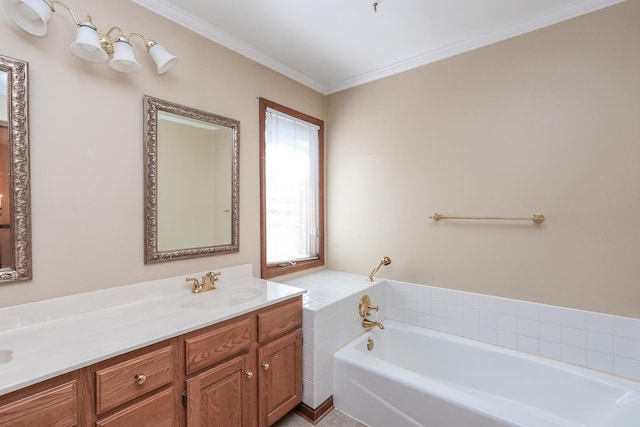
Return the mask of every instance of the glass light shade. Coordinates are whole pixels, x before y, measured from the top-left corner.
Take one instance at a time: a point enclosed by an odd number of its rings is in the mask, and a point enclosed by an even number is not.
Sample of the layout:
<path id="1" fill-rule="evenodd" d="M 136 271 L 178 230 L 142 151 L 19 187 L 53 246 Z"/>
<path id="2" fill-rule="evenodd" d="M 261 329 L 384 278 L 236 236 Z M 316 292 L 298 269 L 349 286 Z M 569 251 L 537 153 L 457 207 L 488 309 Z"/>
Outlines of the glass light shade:
<path id="1" fill-rule="evenodd" d="M 4 0 L 4 6 L 7 13 L 11 20 L 24 30 L 35 36 L 42 36 L 46 34 L 47 30 L 47 24 L 53 13 L 49 5 L 43 0 Z"/>
<path id="2" fill-rule="evenodd" d="M 170 70 L 178 62 L 178 57 L 171 54 L 167 51 L 160 44 L 155 43 L 148 49 L 148 53 L 156 64 L 158 73 L 162 74 Z"/>
<path id="3" fill-rule="evenodd" d="M 110 67 L 115 70 L 125 73 L 131 73 L 138 72 L 141 68 L 140 64 L 136 60 L 134 56 L 132 47 L 124 37 L 119 37 L 114 43 L 114 50 L 113 57 L 109 63 Z"/>
<path id="4" fill-rule="evenodd" d="M 78 28 L 76 40 L 70 44 L 70 49 L 73 54 L 82 59 L 91 62 L 103 62 L 108 59 L 108 55 L 102 48 L 100 42 L 100 38 L 96 30 L 90 26 L 81 24 Z"/>

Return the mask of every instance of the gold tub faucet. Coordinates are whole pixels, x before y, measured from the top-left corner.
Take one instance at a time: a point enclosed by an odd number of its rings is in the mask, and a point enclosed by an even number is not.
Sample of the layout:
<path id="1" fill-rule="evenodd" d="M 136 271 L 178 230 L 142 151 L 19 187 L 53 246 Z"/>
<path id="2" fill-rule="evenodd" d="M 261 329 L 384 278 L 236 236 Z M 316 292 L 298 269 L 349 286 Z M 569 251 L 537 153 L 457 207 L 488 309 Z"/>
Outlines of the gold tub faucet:
<path id="1" fill-rule="evenodd" d="M 359 307 L 358 308 L 360 316 L 363 318 L 362 323 L 363 328 L 370 328 L 377 325 L 380 329 L 384 329 L 384 326 L 379 322 L 371 320 L 365 317 L 370 314 L 370 311 L 374 310 L 377 312 L 379 311 L 379 307 L 373 305 L 369 296 L 365 294 L 362 297 L 359 303 Z"/>
<path id="2" fill-rule="evenodd" d="M 202 283 L 199 283 L 198 278 L 186 278 L 186 281 L 190 281 L 193 282 L 192 293 L 199 293 L 207 291 L 216 289 L 215 283 L 219 278 L 222 272 L 208 272 L 202 278 Z"/>
<path id="3" fill-rule="evenodd" d="M 362 322 L 362 326 L 365 328 L 370 328 L 376 326 L 377 326 L 381 329 L 384 329 L 384 325 L 380 322 L 369 320 L 371 319 L 363 318 Z"/>

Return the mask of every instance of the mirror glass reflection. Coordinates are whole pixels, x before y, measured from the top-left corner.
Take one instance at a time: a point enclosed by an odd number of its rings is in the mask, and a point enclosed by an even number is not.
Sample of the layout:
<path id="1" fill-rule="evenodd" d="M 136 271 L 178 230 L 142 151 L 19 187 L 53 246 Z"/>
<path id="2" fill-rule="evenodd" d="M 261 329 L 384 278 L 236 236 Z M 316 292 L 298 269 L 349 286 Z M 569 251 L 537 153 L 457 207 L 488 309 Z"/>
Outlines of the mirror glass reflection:
<path id="1" fill-rule="evenodd" d="M 11 248 L 11 222 L 9 170 L 9 152 L 8 105 L 7 89 L 8 75 L 6 71 L 0 69 L 0 269 L 8 269 L 12 270 L 14 268 Z"/>
<path id="2" fill-rule="evenodd" d="M 156 98 L 145 96 L 145 258 L 146 263 L 234 252 L 239 251 L 239 121 Z"/>
<path id="3" fill-rule="evenodd" d="M 232 146 L 233 136 L 231 128 L 181 116 L 163 111 L 158 111 L 158 250 L 162 251 L 200 247 L 227 245 L 231 245 L 232 163 Z"/>

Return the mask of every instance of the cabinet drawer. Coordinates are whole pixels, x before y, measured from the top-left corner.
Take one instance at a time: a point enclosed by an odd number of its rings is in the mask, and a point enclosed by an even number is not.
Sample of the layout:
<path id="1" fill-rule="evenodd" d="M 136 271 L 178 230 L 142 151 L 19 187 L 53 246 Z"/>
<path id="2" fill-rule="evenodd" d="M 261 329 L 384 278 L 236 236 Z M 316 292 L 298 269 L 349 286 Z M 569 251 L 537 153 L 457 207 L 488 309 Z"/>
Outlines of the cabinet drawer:
<path id="1" fill-rule="evenodd" d="M 261 343 L 291 330 L 301 327 L 302 321 L 302 311 L 301 298 L 299 297 L 258 314 L 258 338 Z"/>
<path id="2" fill-rule="evenodd" d="M 43 425 L 62 427 L 73 426 L 77 425 L 77 403 L 76 382 L 72 381 L 52 388 L 14 402 L 0 407 L 0 425 L 5 426 L 45 426 Z"/>
<path id="3" fill-rule="evenodd" d="M 186 373 L 190 374 L 236 354 L 249 350 L 251 343 L 251 319 L 247 318 L 222 327 L 216 328 L 211 331 L 189 336 L 185 339 L 186 355 Z"/>
<path id="4" fill-rule="evenodd" d="M 172 347 L 168 346 L 96 371 L 96 412 L 101 413 L 162 386 L 171 383 L 173 379 L 173 352 Z"/>
<path id="5" fill-rule="evenodd" d="M 170 388 L 156 394 L 144 400 L 129 406 L 122 410 L 108 417 L 98 421 L 95 426 L 100 427 L 170 427 L 174 425 L 174 411 L 173 388 Z"/>

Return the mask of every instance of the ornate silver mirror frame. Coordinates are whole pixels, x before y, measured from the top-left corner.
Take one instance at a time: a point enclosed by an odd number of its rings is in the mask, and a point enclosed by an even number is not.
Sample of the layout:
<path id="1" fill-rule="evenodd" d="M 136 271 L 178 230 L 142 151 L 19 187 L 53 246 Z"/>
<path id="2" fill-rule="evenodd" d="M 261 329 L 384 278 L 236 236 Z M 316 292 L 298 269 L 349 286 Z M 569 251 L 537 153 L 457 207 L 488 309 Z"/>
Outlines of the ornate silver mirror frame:
<path id="1" fill-rule="evenodd" d="M 23 61 L 0 55 L 0 71 L 6 73 L 7 122 L 2 124 L 7 130 L 7 138 L 9 186 L 9 200 L 4 203 L 10 207 L 9 212 L 10 220 L 6 225 L 10 230 L 11 264 L 0 268 L 0 283 L 32 280 L 31 233 L 30 182 L 29 118 L 28 97 L 28 63 Z"/>
<path id="2" fill-rule="evenodd" d="M 144 130 L 145 206 L 144 210 L 145 218 L 145 263 L 150 263 L 230 253 L 239 251 L 239 155 L 240 121 L 220 116 L 207 112 L 145 95 L 144 100 Z M 216 128 L 225 128 L 230 137 L 230 151 L 228 168 L 230 172 L 231 187 L 229 190 L 230 208 L 224 207 L 225 215 L 230 215 L 228 235 L 228 242 L 196 247 L 171 247 L 167 248 L 159 246 L 159 225 L 163 230 L 166 224 L 161 224 L 158 213 L 159 199 L 159 177 L 163 172 L 159 167 L 159 112 L 164 116 L 168 113 L 177 117 L 178 121 L 199 121 Z M 204 194 L 201 196 L 211 198 L 214 194 Z M 182 209 L 189 209 L 189 206 L 181 206 Z M 182 141 L 186 143 L 188 137 Z"/>

